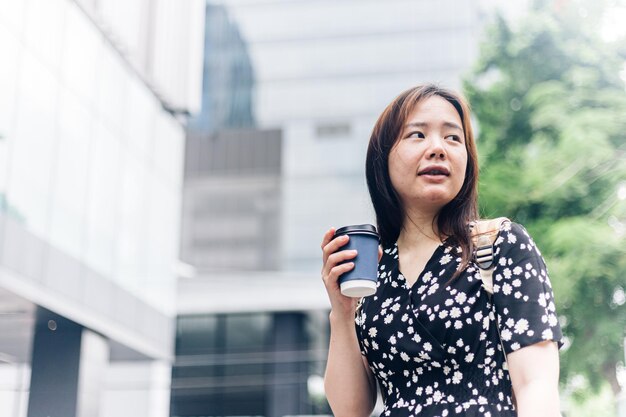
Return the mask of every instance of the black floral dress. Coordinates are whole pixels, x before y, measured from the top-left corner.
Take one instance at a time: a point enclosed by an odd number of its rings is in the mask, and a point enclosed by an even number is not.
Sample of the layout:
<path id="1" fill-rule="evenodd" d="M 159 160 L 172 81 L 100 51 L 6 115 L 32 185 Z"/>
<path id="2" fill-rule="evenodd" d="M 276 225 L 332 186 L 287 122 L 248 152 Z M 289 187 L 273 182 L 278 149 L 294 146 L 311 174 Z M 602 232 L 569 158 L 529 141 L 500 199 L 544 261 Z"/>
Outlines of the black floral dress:
<path id="1" fill-rule="evenodd" d="M 424 417 L 465 416 L 478 417 L 517 416 L 511 398 L 512 388 L 496 326 L 498 322 L 502 341 L 506 353 L 546 340 L 561 342 L 562 334 L 557 318 L 551 285 L 542 256 L 525 229 L 520 225 L 508 222 L 503 224 L 494 246 L 495 267 L 493 275 L 494 291 L 493 297 L 483 289 L 478 268 L 472 262 L 450 285 L 446 285 L 459 265 L 461 248 L 443 243 L 437 248 L 414 285 L 409 288 L 399 268 L 397 244 L 384 250 L 379 266 L 378 290 L 373 296 L 362 298 L 358 305 L 355 321 L 361 352 L 365 356 L 380 386 L 385 406 L 381 416 L 395 417 L 416 416 Z"/>

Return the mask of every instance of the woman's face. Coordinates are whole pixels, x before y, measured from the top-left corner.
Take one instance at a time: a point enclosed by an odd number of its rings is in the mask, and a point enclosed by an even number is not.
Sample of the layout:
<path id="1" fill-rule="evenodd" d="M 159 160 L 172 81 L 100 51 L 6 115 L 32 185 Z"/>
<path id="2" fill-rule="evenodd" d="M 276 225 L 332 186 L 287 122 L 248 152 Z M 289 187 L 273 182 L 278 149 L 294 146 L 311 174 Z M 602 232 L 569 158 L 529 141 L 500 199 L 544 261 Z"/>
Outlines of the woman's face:
<path id="1" fill-rule="evenodd" d="M 406 210 L 438 211 L 455 197 L 461 189 L 464 181 L 467 162 L 467 152 L 461 118 L 454 106 L 442 97 L 435 95 L 419 102 L 409 115 L 401 131 L 400 137 L 389 154 L 389 172 L 392 185 L 400 197 Z"/>

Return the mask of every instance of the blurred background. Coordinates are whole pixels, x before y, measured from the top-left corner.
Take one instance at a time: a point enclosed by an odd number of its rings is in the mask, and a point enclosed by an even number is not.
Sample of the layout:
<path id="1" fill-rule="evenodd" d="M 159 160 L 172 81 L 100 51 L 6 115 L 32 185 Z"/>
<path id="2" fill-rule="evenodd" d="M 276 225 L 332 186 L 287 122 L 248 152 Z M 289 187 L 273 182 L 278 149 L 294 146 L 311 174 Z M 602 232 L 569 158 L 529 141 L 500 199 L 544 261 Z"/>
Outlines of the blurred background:
<path id="1" fill-rule="evenodd" d="M 626 416 L 624 337 L 626 314 L 626 5 L 624 0 L 556 0 L 507 2 L 494 0 L 78 0 L 0 0 L 0 417 L 106 417 L 295 416 L 331 414 L 322 387 L 328 344 L 328 301 L 320 279 L 322 234 L 332 226 L 375 222 L 364 179 L 365 152 L 373 124 L 385 105 L 406 88 L 429 81 L 464 92 L 472 104 L 481 162 L 481 212 L 484 217 L 507 216 L 527 226 L 547 260 L 567 341 L 561 352 L 561 392 L 564 417 Z"/>

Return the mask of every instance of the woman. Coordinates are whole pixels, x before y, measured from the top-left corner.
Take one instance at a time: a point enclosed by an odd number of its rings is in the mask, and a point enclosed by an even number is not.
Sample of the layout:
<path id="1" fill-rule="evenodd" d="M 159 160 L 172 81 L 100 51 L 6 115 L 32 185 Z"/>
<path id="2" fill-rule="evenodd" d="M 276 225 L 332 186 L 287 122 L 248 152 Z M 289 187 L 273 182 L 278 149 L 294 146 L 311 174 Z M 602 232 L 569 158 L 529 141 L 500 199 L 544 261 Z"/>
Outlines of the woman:
<path id="1" fill-rule="evenodd" d="M 352 268 L 356 252 L 340 249 L 350 239 L 346 236 L 333 239 L 335 229 L 329 229 L 322 240 L 323 260 L 322 276 L 331 304 L 331 336 L 325 382 L 327 398 L 336 417 L 365 417 L 370 415 L 376 402 L 378 381 L 385 404 L 382 416 L 487 416 L 559 417 L 558 378 L 559 369 L 558 346 L 562 337 L 555 310 L 550 282 L 540 253 L 522 226 L 509 222 L 503 223 L 494 246 L 495 269 L 493 296 L 482 288 L 479 270 L 472 259 L 471 224 L 477 217 L 478 164 L 468 105 L 459 95 L 432 85 L 423 85 L 405 91 L 386 108 L 374 127 L 367 154 L 366 175 L 383 249 L 379 251 L 379 276 L 376 294 L 359 300 L 343 296 L 339 291 L 338 276 Z"/>

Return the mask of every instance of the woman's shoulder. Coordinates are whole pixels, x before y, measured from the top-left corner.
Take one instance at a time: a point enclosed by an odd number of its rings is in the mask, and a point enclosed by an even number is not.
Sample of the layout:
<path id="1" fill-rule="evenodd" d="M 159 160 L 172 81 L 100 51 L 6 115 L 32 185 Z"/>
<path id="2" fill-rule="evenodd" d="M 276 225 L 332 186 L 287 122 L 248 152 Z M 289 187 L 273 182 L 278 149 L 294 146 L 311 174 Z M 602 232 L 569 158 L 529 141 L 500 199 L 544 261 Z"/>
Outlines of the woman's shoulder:
<path id="1" fill-rule="evenodd" d="M 519 251 L 521 254 L 526 253 L 530 255 L 535 255 L 542 256 L 535 242 L 526 228 L 522 224 L 508 220 L 501 224 L 497 237 L 494 243 L 494 247 L 496 250 L 501 249 L 508 252 L 513 251 Z"/>

